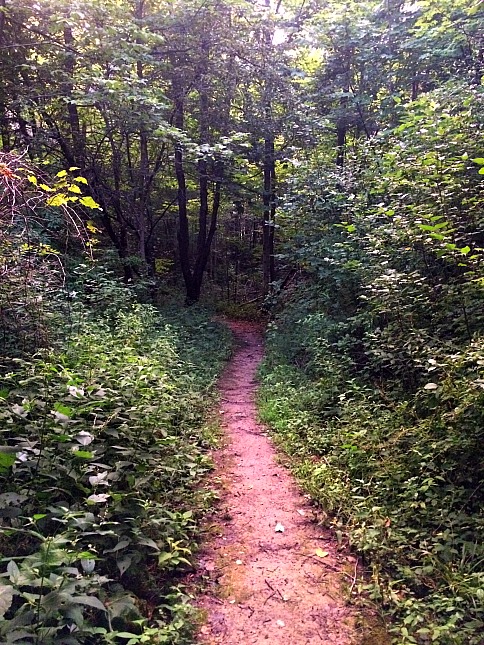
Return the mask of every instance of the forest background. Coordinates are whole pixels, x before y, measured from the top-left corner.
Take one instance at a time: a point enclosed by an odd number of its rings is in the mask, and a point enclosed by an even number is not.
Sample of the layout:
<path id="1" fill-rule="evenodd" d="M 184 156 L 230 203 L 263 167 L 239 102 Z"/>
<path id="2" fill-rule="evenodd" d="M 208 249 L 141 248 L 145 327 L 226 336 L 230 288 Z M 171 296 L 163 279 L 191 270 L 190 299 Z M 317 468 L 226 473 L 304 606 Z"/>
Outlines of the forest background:
<path id="1" fill-rule="evenodd" d="M 192 637 L 188 597 L 176 576 L 190 565 L 199 519 L 214 501 L 199 483 L 210 466 L 205 453 L 214 433 L 202 422 L 212 400 L 214 380 L 231 346 L 226 332 L 196 302 L 233 315 L 255 316 L 262 305 L 270 315 L 267 358 L 261 372 L 260 411 L 339 540 L 357 550 L 368 573 L 356 588 L 388 616 L 396 643 L 482 645 L 484 585 L 482 536 L 484 398 L 483 145 L 484 6 L 475 0 L 251 2 L 238 0 L 128 1 L 0 0 L 0 185 L 0 310 L 1 386 L 0 497 L 1 534 L 0 633 L 5 643 L 188 643 Z"/>

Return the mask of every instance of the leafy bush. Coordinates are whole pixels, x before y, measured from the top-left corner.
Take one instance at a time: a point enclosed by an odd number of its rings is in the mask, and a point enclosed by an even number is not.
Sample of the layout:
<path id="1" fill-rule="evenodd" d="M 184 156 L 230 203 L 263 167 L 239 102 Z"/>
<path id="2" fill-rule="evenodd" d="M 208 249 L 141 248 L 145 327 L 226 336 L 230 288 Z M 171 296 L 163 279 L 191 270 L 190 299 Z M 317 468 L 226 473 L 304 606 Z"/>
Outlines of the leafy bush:
<path id="1" fill-rule="evenodd" d="M 45 349 L 30 358 L 15 358 L 16 370 L 5 373 L 0 405 L 2 422 L 0 460 L 0 549 L 2 570 L 0 588 L 0 635 L 4 643 L 176 643 L 191 642 L 186 595 L 176 585 L 176 572 L 189 565 L 195 542 L 196 519 L 210 500 L 210 494 L 196 487 L 211 465 L 205 453 L 207 442 L 201 429 L 218 370 L 228 353 L 228 336 L 200 310 L 160 312 L 148 305 L 129 304 L 130 297 L 125 294 L 126 303 L 115 313 L 108 305 L 105 317 L 94 317 L 78 297 L 71 304 L 71 314 L 76 323 L 68 340 L 59 350 Z M 96 298 L 94 285 L 88 286 L 89 298 Z"/>
<path id="2" fill-rule="evenodd" d="M 270 334 L 270 353 L 263 371 L 260 404 L 262 419 L 272 427 L 284 448 L 293 458 L 294 470 L 311 496 L 328 512 L 328 520 L 342 540 L 346 534 L 350 543 L 361 555 L 372 579 L 360 585 L 372 598 L 381 602 L 396 620 L 394 631 L 399 634 L 398 643 L 480 644 L 484 624 L 482 616 L 484 550 L 479 537 L 483 528 L 482 510 L 484 395 L 479 365 L 483 363 L 484 349 L 481 342 L 452 360 L 439 380 L 432 372 L 432 379 L 439 382 L 435 389 L 422 388 L 408 401 L 391 401 L 377 389 L 356 379 L 340 379 L 340 365 L 326 363 L 326 373 L 315 376 L 311 368 L 297 369 L 281 361 L 278 347 L 283 342 L 294 347 L 302 336 L 294 324 L 295 334 L 284 334 L 276 327 Z"/>
<path id="3" fill-rule="evenodd" d="M 482 291 L 482 161 L 473 132 L 482 132 L 481 88 L 452 84 L 401 107 L 399 126 L 383 132 L 357 149 L 344 172 L 305 166 L 290 184 L 281 219 L 287 242 L 280 258 L 298 272 L 298 278 L 276 303 L 274 320 L 269 335 L 269 351 L 262 374 L 261 413 L 294 461 L 294 469 L 314 499 L 325 509 L 341 540 L 345 536 L 367 564 L 368 580 L 360 584 L 394 619 L 392 630 L 397 644 L 481 645 L 483 632 L 484 550 L 480 537 L 483 528 L 484 398 L 484 361 Z"/>

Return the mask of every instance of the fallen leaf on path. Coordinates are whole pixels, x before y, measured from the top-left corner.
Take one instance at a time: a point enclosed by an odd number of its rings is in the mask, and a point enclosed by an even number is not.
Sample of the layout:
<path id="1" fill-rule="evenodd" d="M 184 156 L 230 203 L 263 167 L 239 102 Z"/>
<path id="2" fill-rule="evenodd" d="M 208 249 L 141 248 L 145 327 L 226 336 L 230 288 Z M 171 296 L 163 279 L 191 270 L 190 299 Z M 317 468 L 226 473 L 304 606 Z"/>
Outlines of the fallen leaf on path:
<path id="1" fill-rule="evenodd" d="M 276 625 L 280 627 L 284 627 L 285 626 L 285 622 L 281 620 L 277 620 L 276 623 Z"/>
<path id="2" fill-rule="evenodd" d="M 300 509 L 297 510 L 297 511 L 301 516 L 305 516 L 305 511 Z"/>
<path id="3" fill-rule="evenodd" d="M 275 527 L 275 532 L 284 532 L 285 530 L 284 526 L 280 523 L 278 522 Z"/>
<path id="4" fill-rule="evenodd" d="M 315 550 L 315 553 L 318 557 L 323 558 L 327 557 L 329 554 L 329 552 L 323 550 L 318 548 L 318 549 Z"/>
<path id="5" fill-rule="evenodd" d="M 236 560 L 236 564 L 238 565 L 242 565 L 244 563 L 240 560 Z"/>

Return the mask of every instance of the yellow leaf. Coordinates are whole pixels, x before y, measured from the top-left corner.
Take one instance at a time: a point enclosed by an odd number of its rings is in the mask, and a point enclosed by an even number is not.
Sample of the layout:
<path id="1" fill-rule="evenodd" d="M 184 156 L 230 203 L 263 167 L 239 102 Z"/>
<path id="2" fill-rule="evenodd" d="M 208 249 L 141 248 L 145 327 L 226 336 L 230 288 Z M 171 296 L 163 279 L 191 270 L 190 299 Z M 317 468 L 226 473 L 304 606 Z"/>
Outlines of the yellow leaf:
<path id="1" fill-rule="evenodd" d="M 318 549 L 315 550 L 315 553 L 318 557 L 323 558 L 327 557 L 329 554 L 329 552 L 323 550 L 318 548 Z"/>
<path id="2" fill-rule="evenodd" d="M 54 189 L 43 183 L 38 185 L 40 186 L 39 187 L 43 189 L 44 191 L 48 192 L 52 192 Z"/>
<path id="3" fill-rule="evenodd" d="M 100 208 L 99 204 L 91 197 L 87 196 L 80 199 L 80 203 L 84 206 L 88 208 L 95 209 L 100 209 Z"/>
<path id="4" fill-rule="evenodd" d="M 66 204 L 67 203 L 67 199 L 65 194 L 63 192 L 52 197 L 47 200 L 47 204 L 50 206 L 61 206 Z"/>
<path id="5" fill-rule="evenodd" d="M 75 170 L 79 170 L 81 168 L 77 167 L 70 167 L 69 170 L 71 172 Z"/>
<path id="6" fill-rule="evenodd" d="M 28 177 L 28 181 L 35 185 L 37 185 L 37 178 L 33 175 L 29 175 Z"/>
<path id="7" fill-rule="evenodd" d="M 68 187 L 68 191 L 78 194 L 82 193 L 81 192 L 80 188 L 77 185 L 73 184 Z"/>
<path id="8" fill-rule="evenodd" d="M 84 184 L 88 184 L 87 179 L 81 176 L 79 176 L 74 178 L 73 177 L 73 181 L 76 181 Z"/>
<path id="9" fill-rule="evenodd" d="M 63 170 L 61 171 L 56 174 L 56 178 L 57 177 L 61 178 L 66 176 L 67 175 L 67 171 L 65 170 Z"/>
<path id="10" fill-rule="evenodd" d="M 99 229 L 97 228 L 92 220 L 88 220 L 86 224 L 86 227 L 90 232 L 95 233 L 99 232 Z"/>

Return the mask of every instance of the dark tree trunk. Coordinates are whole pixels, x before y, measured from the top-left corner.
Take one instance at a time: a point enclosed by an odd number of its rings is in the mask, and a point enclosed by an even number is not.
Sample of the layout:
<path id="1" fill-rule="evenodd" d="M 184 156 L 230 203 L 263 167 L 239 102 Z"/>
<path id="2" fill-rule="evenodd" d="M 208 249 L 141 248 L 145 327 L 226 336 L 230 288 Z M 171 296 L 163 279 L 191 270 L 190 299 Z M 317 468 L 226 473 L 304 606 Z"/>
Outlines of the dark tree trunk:
<path id="1" fill-rule="evenodd" d="M 195 257 L 192 270 L 190 254 L 190 235 L 188 215 L 186 181 L 182 147 L 178 142 L 175 146 L 175 174 L 177 182 L 178 218 L 179 223 L 178 234 L 179 257 L 186 290 L 186 304 L 190 305 L 198 301 L 200 297 L 203 279 L 210 255 L 211 248 L 216 230 L 221 198 L 221 185 L 223 177 L 223 164 L 219 161 L 213 164 L 213 179 L 209 175 L 209 162 L 203 157 L 198 163 L 199 203 L 198 228 Z M 209 43 L 205 39 L 201 45 L 202 54 L 198 92 L 200 112 L 199 133 L 199 144 L 210 143 L 210 104 L 207 85 L 208 81 Z M 175 106 L 174 115 L 174 125 L 182 131 L 184 123 L 184 93 L 180 83 L 174 81 L 173 85 Z M 210 183 L 213 183 L 212 203 L 210 208 Z"/>
<path id="2" fill-rule="evenodd" d="M 336 156 L 336 165 L 342 168 L 344 166 L 346 147 L 346 132 L 347 130 L 344 117 L 339 119 L 337 126 L 337 133 Z"/>
<path id="3" fill-rule="evenodd" d="M 275 138 L 272 114 L 273 84 L 270 76 L 272 63 L 270 59 L 270 53 L 273 47 L 273 27 L 268 24 L 264 28 L 263 33 L 266 61 L 268 65 L 268 76 L 265 82 L 264 92 L 265 112 L 265 126 L 263 168 L 263 219 L 262 242 L 263 295 L 269 295 L 271 284 L 275 279 L 274 240 L 276 207 L 275 180 Z M 265 7 L 270 8 L 270 0 L 265 0 Z"/>
<path id="4" fill-rule="evenodd" d="M 270 285 L 275 279 L 274 246 L 275 216 L 276 211 L 275 196 L 275 162 L 274 157 L 275 153 L 274 142 L 274 137 L 272 133 L 267 135 L 264 144 L 264 150 L 263 173 L 264 180 L 263 193 L 263 204 L 264 208 L 263 215 L 263 289 L 264 296 L 268 294 L 270 290 Z"/>
<path id="5" fill-rule="evenodd" d="M 195 291 L 192 287 L 192 274 L 190 266 L 190 238 L 187 205 L 187 197 L 186 180 L 183 161 L 183 151 L 181 142 L 176 142 L 174 153 L 174 165 L 177 184 L 178 224 L 178 230 L 177 234 L 179 257 L 180 264 L 185 284 L 187 301 L 194 302 L 198 300 L 200 294 Z M 184 125 L 184 105 L 183 90 L 175 85 L 174 98 L 175 107 L 174 114 L 174 125 L 181 131 Z"/>

